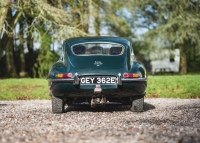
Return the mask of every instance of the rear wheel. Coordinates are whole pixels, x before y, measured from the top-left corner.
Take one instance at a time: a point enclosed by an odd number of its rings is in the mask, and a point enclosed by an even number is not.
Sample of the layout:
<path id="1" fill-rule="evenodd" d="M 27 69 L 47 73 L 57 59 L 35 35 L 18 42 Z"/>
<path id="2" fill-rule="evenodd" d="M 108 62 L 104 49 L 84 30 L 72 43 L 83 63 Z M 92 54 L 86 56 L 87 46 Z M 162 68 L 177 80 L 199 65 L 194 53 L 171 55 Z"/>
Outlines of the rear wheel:
<path id="1" fill-rule="evenodd" d="M 64 100 L 62 98 L 58 97 L 52 95 L 52 112 L 55 113 L 63 113 L 64 111 L 64 105 L 65 107 Z"/>
<path id="2" fill-rule="evenodd" d="M 143 96 L 141 97 L 135 97 L 132 102 L 132 105 L 130 109 L 132 112 L 142 112 L 144 108 L 144 97 Z"/>

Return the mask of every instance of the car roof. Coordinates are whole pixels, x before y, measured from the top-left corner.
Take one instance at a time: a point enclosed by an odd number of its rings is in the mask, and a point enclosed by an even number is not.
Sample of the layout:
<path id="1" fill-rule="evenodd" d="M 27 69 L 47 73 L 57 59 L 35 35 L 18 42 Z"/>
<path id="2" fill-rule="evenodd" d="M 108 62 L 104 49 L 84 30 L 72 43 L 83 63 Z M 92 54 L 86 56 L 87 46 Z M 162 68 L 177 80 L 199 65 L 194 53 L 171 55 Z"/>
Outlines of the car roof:
<path id="1" fill-rule="evenodd" d="M 91 37 L 78 37 L 66 39 L 64 43 L 66 44 L 67 42 L 68 46 L 72 46 L 72 45 L 80 43 L 95 42 L 108 42 L 121 44 L 125 46 L 125 45 L 130 47 L 131 44 L 129 40 L 125 38 L 121 37 L 108 37 L 98 36 L 95 36 Z"/>

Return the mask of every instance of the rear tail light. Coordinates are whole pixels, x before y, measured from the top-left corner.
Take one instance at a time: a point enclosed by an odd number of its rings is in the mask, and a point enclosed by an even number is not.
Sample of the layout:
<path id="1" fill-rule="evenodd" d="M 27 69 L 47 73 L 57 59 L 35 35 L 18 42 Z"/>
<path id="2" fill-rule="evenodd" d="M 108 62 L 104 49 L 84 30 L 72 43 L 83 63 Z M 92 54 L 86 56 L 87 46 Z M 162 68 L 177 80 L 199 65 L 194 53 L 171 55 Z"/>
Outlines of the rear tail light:
<path id="1" fill-rule="evenodd" d="M 65 73 L 63 74 L 57 74 L 56 77 L 59 78 L 71 78 L 72 77 L 72 73 Z"/>
<path id="2" fill-rule="evenodd" d="M 136 73 L 124 73 L 123 76 L 125 78 L 139 78 L 140 75 Z"/>

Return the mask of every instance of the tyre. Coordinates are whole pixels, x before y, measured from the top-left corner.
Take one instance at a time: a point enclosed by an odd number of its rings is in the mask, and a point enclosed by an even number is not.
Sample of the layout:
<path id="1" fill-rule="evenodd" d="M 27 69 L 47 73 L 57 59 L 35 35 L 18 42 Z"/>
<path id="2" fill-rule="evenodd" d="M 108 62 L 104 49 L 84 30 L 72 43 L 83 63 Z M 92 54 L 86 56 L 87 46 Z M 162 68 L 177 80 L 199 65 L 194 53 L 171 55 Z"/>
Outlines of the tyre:
<path id="1" fill-rule="evenodd" d="M 132 112 L 142 112 L 144 108 L 144 97 L 136 97 L 138 98 L 134 98 L 132 102 L 132 105 L 130 109 Z"/>
<path id="2" fill-rule="evenodd" d="M 64 104 L 65 106 L 63 99 L 52 95 L 52 112 L 55 113 L 63 113 L 64 111 Z"/>

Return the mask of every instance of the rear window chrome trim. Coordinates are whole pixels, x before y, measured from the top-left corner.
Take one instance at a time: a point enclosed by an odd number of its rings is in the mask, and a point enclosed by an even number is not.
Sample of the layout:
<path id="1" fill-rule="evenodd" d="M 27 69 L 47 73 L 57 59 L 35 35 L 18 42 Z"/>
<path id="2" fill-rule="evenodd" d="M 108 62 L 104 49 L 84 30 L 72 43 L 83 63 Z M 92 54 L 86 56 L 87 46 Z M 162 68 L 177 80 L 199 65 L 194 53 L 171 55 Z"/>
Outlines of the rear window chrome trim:
<path id="1" fill-rule="evenodd" d="M 73 55 L 78 56 L 84 56 L 82 57 L 87 56 L 119 56 L 123 55 L 125 50 L 125 46 L 119 43 L 111 42 L 100 42 L 96 41 L 98 42 L 83 42 L 75 44 L 70 47 L 70 49 Z M 97 55 L 99 54 L 92 54 L 78 55 L 74 53 L 73 48 L 73 47 L 77 45 L 81 45 L 82 44 L 113 44 L 118 45 L 122 47 L 122 51 L 121 54 L 117 55 L 113 55 L 101 54 Z"/>

